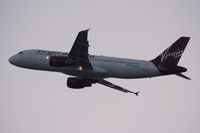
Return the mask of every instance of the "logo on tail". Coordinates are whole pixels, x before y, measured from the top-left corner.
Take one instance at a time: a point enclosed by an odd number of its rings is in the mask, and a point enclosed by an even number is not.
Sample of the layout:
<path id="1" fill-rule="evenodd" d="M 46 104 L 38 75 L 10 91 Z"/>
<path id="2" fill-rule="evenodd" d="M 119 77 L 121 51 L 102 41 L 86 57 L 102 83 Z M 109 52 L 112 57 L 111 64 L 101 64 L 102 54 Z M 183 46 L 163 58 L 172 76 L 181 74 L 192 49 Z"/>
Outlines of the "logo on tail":
<path id="1" fill-rule="evenodd" d="M 169 51 L 168 51 L 170 47 L 168 48 L 162 53 L 161 54 L 161 64 L 165 59 L 166 61 L 167 57 L 172 57 L 176 58 L 181 57 L 184 51 L 185 50 L 179 50 L 179 49 L 176 51 L 169 53 Z"/>
<path id="2" fill-rule="evenodd" d="M 189 41 L 190 37 L 180 37 L 180 38 L 164 51 L 158 56 L 154 59 L 150 61 L 159 69 L 160 65 L 161 67 L 163 63 L 168 65 L 169 66 L 171 65 L 168 63 L 172 62 L 173 59 L 173 64 L 175 67 L 178 63 L 184 51 L 186 46 Z"/>

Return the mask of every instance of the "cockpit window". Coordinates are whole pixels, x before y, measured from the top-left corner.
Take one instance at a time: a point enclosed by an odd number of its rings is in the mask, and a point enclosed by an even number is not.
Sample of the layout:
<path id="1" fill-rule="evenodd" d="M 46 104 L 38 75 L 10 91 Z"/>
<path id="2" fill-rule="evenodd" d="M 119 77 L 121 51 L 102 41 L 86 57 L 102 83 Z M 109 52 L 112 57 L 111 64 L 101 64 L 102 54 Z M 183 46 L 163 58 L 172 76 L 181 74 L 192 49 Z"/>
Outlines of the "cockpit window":
<path id="1" fill-rule="evenodd" d="M 17 53 L 19 54 L 23 54 L 22 50 L 21 52 Z"/>

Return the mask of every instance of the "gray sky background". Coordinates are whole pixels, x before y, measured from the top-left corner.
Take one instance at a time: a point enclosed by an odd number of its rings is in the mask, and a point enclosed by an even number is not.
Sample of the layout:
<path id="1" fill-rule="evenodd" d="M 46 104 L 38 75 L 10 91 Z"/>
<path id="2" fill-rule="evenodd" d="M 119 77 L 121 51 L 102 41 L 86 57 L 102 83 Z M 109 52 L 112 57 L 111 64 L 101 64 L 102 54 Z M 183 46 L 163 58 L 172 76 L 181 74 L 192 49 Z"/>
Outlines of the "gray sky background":
<path id="1" fill-rule="evenodd" d="M 125 0 L 121 1 L 115 0 L 85 1 L 55 0 L 0 0 L 0 48 L 1 52 L 0 61 L 0 80 L 1 84 L 0 91 L 0 133 L 64 133 L 68 132 L 83 133 L 112 133 L 131 133 L 135 132 L 140 133 L 189 133 L 200 133 L 200 98 L 199 77 L 200 71 L 199 54 L 200 30 L 199 26 L 200 22 L 200 2 L 197 0 L 170 0 L 166 1 L 158 0 L 149 1 L 137 0 Z M 69 51 L 75 39 L 78 31 L 91 28 L 89 32 L 90 50 L 90 54 L 104 55 L 149 60 L 155 57 L 175 41 L 181 36 L 190 36 L 191 39 L 183 55 L 179 64 L 188 68 L 186 75 L 193 79 L 190 81 L 174 76 L 170 76 L 147 79 L 132 79 L 128 80 L 120 79 L 110 79 L 108 80 L 129 89 L 141 92 L 139 97 L 129 94 L 122 93 L 100 85 L 95 85 L 90 88 L 86 88 L 82 90 L 73 90 L 66 87 L 66 80 L 68 75 L 57 73 L 30 70 L 16 67 L 8 63 L 8 58 L 13 55 L 22 50 L 39 48 L 48 50 L 65 51 Z"/>

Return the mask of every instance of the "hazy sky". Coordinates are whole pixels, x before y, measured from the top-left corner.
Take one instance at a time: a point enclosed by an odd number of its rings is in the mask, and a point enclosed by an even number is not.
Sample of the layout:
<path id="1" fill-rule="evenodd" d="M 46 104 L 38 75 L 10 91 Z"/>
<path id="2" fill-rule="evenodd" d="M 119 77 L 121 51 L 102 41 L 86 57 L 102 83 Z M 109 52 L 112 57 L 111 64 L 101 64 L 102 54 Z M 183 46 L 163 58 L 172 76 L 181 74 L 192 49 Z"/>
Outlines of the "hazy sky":
<path id="1" fill-rule="evenodd" d="M 165 1 L 159 0 L 150 1 L 136 0 L 98 0 L 100 1 L 90 0 L 79 1 L 71 0 L 0 0 L 0 48 L 1 52 L 0 61 L 0 80 L 1 84 L 0 91 L 0 133 L 7 133 L 100 133 L 190 133 L 200 133 L 200 90 L 199 83 L 200 65 L 199 61 L 200 37 L 200 2 L 197 0 L 169 0 Z M 89 50 L 91 54 L 114 56 L 149 60 L 155 57 L 175 41 L 181 36 L 189 36 L 191 39 L 183 55 L 179 64 L 188 68 L 186 75 L 193 79 L 190 81 L 174 76 L 159 77 L 150 79 L 131 79 L 127 80 L 121 79 L 107 79 L 130 90 L 141 92 L 139 98 L 132 94 L 126 94 L 98 84 L 94 85 L 90 88 L 86 88 L 82 90 L 74 90 L 67 88 L 66 81 L 69 76 L 64 74 L 31 70 L 20 68 L 9 64 L 8 59 L 11 56 L 22 50 L 39 48 L 48 50 L 65 51 L 69 51 L 75 39 L 78 31 L 90 28 L 89 35 L 89 40 L 91 46 Z"/>

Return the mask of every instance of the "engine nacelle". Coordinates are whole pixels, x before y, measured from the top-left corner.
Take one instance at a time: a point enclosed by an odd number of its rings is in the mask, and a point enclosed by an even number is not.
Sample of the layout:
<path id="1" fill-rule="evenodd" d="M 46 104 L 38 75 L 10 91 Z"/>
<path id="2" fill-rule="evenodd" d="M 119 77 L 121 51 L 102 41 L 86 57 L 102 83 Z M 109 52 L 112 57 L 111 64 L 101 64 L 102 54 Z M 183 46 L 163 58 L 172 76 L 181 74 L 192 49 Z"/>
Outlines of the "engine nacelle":
<path id="1" fill-rule="evenodd" d="M 51 56 L 49 60 L 49 62 L 50 66 L 59 67 L 65 67 L 66 65 L 66 63 L 65 63 L 67 59 L 67 57 L 63 56 Z"/>
<path id="2" fill-rule="evenodd" d="M 69 78 L 68 78 L 67 82 L 67 86 L 70 88 L 77 89 L 81 89 L 85 87 L 89 87 L 93 85 L 92 84 L 89 80 L 85 79 L 71 77 Z"/>

